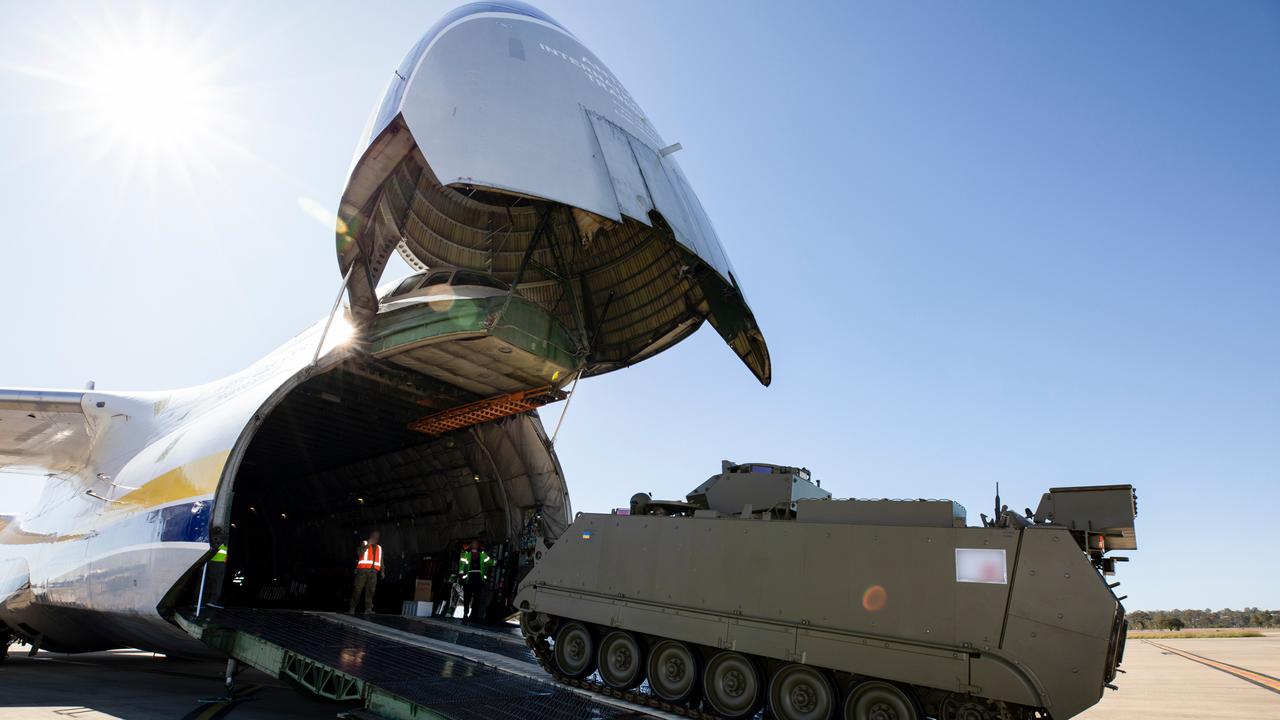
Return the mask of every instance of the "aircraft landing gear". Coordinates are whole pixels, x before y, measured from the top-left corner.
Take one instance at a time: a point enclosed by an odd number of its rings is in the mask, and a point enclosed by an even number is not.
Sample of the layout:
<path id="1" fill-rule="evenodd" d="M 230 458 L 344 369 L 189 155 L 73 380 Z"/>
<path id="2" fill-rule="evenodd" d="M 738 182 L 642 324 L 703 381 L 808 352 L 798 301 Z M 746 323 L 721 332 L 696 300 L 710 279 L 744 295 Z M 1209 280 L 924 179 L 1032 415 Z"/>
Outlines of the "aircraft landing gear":
<path id="1" fill-rule="evenodd" d="M 0 664 L 2 664 L 7 657 L 10 645 L 14 642 L 15 638 L 13 634 L 9 631 L 5 630 L 0 632 Z"/>
<path id="2" fill-rule="evenodd" d="M 227 662 L 224 685 L 225 699 L 230 700 L 234 698 L 234 687 L 235 677 L 238 672 L 238 661 L 234 658 L 229 658 Z"/>
<path id="3" fill-rule="evenodd" d="M 235 698 L 235 678 L 241 670 L 238 661 L 234 658 L 228 658 L 224 678 L 224 693 L 222 696 L 202 699 L 198 701 L 200 704 L 237 702 L 244 698 Z"/>

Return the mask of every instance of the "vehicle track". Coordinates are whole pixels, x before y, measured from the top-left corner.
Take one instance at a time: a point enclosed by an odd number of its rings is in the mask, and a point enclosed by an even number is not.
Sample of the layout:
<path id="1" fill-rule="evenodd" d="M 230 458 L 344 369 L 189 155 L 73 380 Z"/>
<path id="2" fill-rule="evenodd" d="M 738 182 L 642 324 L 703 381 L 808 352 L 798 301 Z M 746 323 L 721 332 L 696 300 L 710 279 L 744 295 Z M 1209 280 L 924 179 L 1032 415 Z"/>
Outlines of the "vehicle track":
<path id="1" fill-rule="evenodd" d="M 541 668 L 558 682 L 604 696 L 659 710 L 666 713 L 698 720 L 721 720 L 719 716 L 690 707 L 671 703 L 651 695 L 634 690 L 626 691 L 609 687 L 603 683 L 584 678 L 580 679 L 565 676 L 557 669 L 552 659 L 549 637 L 544 635 L 536 639 L 526 635 L 525 640 Z"/>

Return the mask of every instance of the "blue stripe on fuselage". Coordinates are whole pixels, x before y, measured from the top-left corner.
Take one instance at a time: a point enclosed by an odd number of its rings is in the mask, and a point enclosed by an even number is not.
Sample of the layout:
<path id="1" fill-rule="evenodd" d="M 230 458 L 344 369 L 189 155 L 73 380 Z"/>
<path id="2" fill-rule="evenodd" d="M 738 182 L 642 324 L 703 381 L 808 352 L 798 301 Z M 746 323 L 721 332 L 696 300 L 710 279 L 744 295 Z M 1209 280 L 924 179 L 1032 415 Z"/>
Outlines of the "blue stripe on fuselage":
<path id="1" fill-rule="evenodd" d="M 130 516 L 99 530 L 93 541 L 97 547 L 122 547 L 153 542 L 208 542 L 211 501 L 206 499 L 176 504 L 150 510 Z"/>

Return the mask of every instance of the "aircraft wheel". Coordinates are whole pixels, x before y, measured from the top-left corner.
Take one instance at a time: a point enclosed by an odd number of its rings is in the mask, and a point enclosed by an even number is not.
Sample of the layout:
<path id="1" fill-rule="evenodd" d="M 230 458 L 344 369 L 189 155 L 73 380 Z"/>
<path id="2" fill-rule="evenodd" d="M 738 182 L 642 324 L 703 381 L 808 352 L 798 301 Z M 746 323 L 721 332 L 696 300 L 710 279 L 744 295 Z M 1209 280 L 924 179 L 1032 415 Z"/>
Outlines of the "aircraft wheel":
<path id="1" fill-rule="evenodd" d="M 773 715 L 779 720 L 831 720 L 838 701 L 831 684 L 821 670 L 805 665 L 792 663 L 781 667 L 774 674 L 769 686 L 769 705 Z"/>
<path id="2" fill-rule="evenodd" d="M 572 678 L 583 678 L 593 673 L 595 662 L 595 642 L 590 630 L 583 623 L 569 620 L 560 627 L 555 637 L 554 658 L 557 667 L 562 674 Z"/>
<path id="3" fill-rule="evenodd" d="M 616 689 L 629 690 L 638 686 L 644 679 L 644 662 L 643 649 L 635 636 L 628 632 L 620 630 L 615 630 L 606 635 L 600 642 L 598 665 L 601 678 L 606 685 Z"/>
<path id="4" fill-rule="evenodd" d="M 731 719 L 744 718 L 754 715 L 762 698 L 762 681 L 754 662 L 746 656 L 736 652 L 726 651 L 716 655 L 708 662 L 703 674 L 703 686 L 705 699 L 718 715 Z"/>
<path id="5" fill-rule="evenodd" d="M 844 705 L 844 720 L 920 720 L 920 714 L 914 701 L 897 686 L 883 681 L 869 681 L 857 685 L 850 693 Z"/>
<path id="6" fill-rule="evenodd" d="M 687 644 L 668 639 L 659 642 L 651 648 L 647 664 L 647 675 L 651 691 L 660 698 L 672 703 L 682 703 L 690 697 L 695 689 L 698 676 L 698 666 L 697 657 Z"/>
<path id="7" fill-rule="evenodd" d="M 0 630 L 0 664 L 3 664 L 8 655 L 11 645 L 20 641 L 21 637 L 5 628 Z"/>

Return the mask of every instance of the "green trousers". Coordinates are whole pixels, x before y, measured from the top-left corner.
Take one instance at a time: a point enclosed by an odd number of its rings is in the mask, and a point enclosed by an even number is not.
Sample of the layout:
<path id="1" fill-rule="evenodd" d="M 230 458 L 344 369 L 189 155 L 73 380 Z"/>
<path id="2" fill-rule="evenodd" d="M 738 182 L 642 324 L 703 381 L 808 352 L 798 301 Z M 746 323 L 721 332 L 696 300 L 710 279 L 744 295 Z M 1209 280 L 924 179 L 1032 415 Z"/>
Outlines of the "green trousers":
<path id="1" fill-rule="evenodd" d="M 355 613 L 358 605 L 363 597 L 365 612 L 371 612 L 373 608 L 373 600 L 378 578 L 377 572 L 371 569 L 360 569 L 355 572 L 350 608 L 349 613 Z"/>

